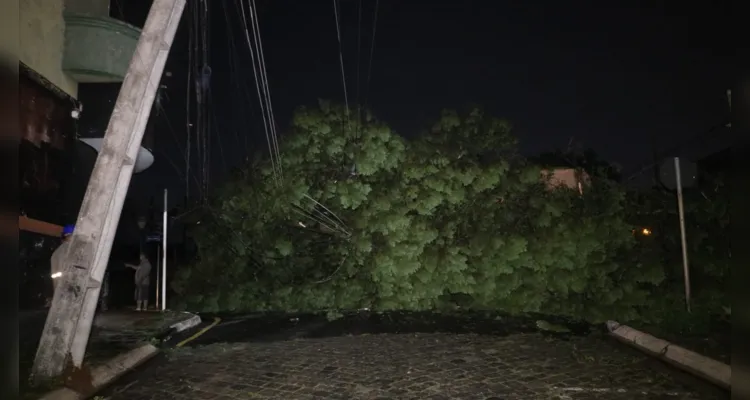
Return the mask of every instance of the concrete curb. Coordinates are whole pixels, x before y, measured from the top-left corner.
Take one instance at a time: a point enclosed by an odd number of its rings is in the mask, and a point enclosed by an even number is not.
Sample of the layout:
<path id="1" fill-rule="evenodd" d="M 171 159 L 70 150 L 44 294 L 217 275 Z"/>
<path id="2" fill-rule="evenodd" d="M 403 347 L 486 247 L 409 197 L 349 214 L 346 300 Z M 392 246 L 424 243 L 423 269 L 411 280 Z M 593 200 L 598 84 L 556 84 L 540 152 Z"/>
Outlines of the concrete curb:
<path id="1" fill-rule="evenodd" d="M 174 324 L 169 327 L 169 330 L 173 330 L 175 334 L 191 328 L 200 324 L 202 320 L 200 316 L 193 314 L 189 314 L 193 316 L 192 317 L 183 321 Z M 188 314 L 190 313 L 185 313 Z"/>
<path id="2" fill-rule="evenodd" d="M 159 349 L 151 344 L 146 344 L 139 347 L 114 357 L 102 365 L 91 370 L 92 386 L 95 389 L 90 393 L 82 393 L 66 387 L 55 390 L 44 395 L 38 400 L 83 400 L 89 398 L 127 373 L 150 359 L 159 353 Z M 168 330 L 175 333 L 178 333 L 198 325 L 201 323 L 201 319 L 198 315 L 190 314 L 192 317 L 180 322 L 171 325 Z"/>
<path id="3" fill-rule="evenodd" d="M 622 342 L 663 360 L 683 370 L 713 383 L 727 390 L 731 390 L 731 366 L 699 354 L 632 328 L 609 320 L 606 324 L 611 336 Z"/>

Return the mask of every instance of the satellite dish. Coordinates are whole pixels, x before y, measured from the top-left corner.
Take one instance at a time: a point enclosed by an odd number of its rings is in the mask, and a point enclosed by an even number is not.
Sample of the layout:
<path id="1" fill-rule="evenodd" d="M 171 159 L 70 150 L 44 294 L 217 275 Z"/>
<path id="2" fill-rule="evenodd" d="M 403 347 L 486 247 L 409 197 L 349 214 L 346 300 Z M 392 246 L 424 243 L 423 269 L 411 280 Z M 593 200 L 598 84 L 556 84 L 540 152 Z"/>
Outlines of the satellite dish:
<path id="1" fill-rule="evenodd" d="M 152 165 L 154 161 L 154 157 L 152 153 L 148 150 L 143 147 L 140 147 L 136 160 L 133 173 L 139 173 L 147 169 Z M 98 154 L 102 147 L 104 138 L 81 138 L 80 141 L 86 144 L 94 149 Z"/>

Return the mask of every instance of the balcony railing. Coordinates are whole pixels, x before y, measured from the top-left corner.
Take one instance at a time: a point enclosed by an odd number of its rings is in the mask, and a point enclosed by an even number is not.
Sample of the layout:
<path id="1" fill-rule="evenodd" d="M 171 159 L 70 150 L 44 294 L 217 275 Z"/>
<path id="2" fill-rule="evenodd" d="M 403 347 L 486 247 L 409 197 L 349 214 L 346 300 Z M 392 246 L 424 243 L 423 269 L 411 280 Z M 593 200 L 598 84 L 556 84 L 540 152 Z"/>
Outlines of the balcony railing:
<path id="1" fill-rule="evenodd" d="M 66 13 L 65 49 L 63 61 L 63 71 L 80 83 L 93 83 L 122 82 L 127 71 L 142 30 L 112 17 Z"/>

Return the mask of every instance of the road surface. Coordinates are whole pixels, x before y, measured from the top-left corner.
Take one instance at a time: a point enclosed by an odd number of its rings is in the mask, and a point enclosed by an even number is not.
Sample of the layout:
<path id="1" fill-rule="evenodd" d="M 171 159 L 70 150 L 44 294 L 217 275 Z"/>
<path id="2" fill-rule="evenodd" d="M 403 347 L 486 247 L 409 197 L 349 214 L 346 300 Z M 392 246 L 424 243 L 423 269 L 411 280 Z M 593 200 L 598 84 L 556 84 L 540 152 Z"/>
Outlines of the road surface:
<path id="1" fill-rule="evenodd" d="M 490 323 L 450 321 L 425 322 L 423 318 L 402 318 L 397 321 L 367 316 L 328 323 L 324 318 L 273 318 L 237 317 L 226 319 L 184 347 L 167 350 L 148 364 L 120 381 L 103 396 L 112 400 L 171 399 L 522 399 L 729 399 L 727 393 L 677 371 L 613 341 L 598 332 L 564 337 L 546 335 L 533 329 L 533 325 L 506 320 L 495 320 Z"/>

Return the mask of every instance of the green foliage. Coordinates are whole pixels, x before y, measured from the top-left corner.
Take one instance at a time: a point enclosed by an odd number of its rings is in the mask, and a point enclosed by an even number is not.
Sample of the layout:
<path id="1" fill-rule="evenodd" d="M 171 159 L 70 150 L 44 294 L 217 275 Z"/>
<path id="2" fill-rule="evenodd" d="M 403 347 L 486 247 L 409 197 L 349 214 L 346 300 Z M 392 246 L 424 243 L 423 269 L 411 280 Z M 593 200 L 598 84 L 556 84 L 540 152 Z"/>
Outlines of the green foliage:
<path id="1" fill-rule="evenodd" d="M 199 247 L 199 260 L 176 275 L 173 286 L 183 307 L 205 311 L 229 310 L 328 311 L 368 308 L 373 310 L 480 309 L 510 312 L 542 312 L 600 321 L 616 316 L 625 320 L 639 317 L 638 308 L 648 303 L 648 292 L 664 278 L 660 264 L 632 256 L 636 243 L 627 219 L 625 192 L 607 180 L 596 180 L 583 196 L 569 189 L 547 190 L 540 168 L 519 157 L 509 123 L 476 110 L 463 114 L 447 111 L 420 138 L 407 142 L 369 114 L 361 123 L 347 119 L 344 109 L 322 101 L 318 108 L 301 108 L 295 115 L 291 130 L 281 142 L 283 183 L 276 184 L 270 163 L 260 163 L 228 184 L 212 204 L 211 220 L 193 232 Z"/>

